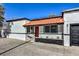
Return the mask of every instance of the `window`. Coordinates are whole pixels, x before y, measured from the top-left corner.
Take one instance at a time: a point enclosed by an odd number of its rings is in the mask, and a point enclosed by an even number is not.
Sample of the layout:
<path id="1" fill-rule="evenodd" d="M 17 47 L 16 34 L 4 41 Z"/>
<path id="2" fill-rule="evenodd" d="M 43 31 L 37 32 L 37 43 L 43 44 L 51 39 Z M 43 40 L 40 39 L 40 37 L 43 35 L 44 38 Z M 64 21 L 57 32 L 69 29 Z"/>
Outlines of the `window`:
<path id="1" fill-rule="evenodd" d="M 52 25 L 51 28 L 51 33 L 57 33 L 58 31 L 58 26 L 56 25 Z"/>
<path id="2" fill-rule="evenodd" d="M 56 25 L 50 25 L 48 26 L 44 26 L 44 32 L 47 33 L 58 33 L 58 26 Z"/>
<path id="3" fill-rule="evenodd" d="M 34 33 L 34 27 L 32 25 L 31 27 L 30 30 L 31 28 L 31 33 Z"/>
<path id="4" fill-rule="evenodd" d="M 27 28 L 27 33 L 34 33 L 34 26 L 30 26 L 28 27 Z"/>
<path id="5" fill-rule="evenodd" d="M 45 33 L 49 33 L 50 31 L 50 26 L 46 26 L 45 25 L 44 30 Z"/>
<path id="6" fill-rule="evenodd" d="M 62 34 L 63 30 L 63 25 L 61 24 L 59 25 L 58 26 L 58 33 L 61 34 Z"/>
<path id="7" fill-rule="evenodd" d="M 27 27 L 27 33 L 30 33 L 30 27 Z"/>

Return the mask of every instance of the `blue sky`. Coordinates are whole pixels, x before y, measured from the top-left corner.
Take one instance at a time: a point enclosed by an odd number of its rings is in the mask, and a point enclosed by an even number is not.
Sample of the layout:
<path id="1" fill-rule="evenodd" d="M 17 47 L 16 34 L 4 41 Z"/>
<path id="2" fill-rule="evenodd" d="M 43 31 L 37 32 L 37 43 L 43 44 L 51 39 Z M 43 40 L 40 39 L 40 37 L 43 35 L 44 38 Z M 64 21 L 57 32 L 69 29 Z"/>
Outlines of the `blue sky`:
<path id="1" fill-rule="evenodd" d="M 40 18 L 47 17 L 52 14 L 59 15 L 61 15 L 61 13 L 64 9 L 65 10 L 73 8 L 78 8 L 79 7 L 79 3 L 4 3 L 3 5 L 5 9 L 5 15 L 4 15 L 6 20 L 16 19 L 17 18 L 21 18 L 25 17 L 31 19 Z"/>

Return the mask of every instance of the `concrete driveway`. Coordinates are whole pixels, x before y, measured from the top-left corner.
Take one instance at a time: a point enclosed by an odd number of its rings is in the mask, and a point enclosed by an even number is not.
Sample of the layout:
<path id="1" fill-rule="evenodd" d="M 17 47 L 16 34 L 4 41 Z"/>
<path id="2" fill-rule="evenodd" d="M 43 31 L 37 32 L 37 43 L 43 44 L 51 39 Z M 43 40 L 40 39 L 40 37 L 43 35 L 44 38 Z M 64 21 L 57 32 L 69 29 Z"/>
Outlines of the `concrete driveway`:
<path id="1" fill-rule="evenodd" d="M 8 52 L 8 51 L 13 49 L 27 42 L 24 41 L 15 39 L 2 38 L 0 38 L 0 55 L 6 52 Z"/>
<path id="2" fill-rule="evenodd" d="M 79 57 L 79 53 L 78 50 L 79 52 L 79 47 L 77 46 L 78 47 L 74 46 L 70 47 L 65 47 L 61 45 L 51 44 L 46 43 L 34 42 L 35 43 L 28 42 L 30 43 L 26 43 L 19 46 L 15 48 L 13 48 L 13 49 L 6 52 L 0 55 L 3 56 L 72 56 L 76 55 L 77 56 L 78 55 Z M 6 39 L 8 40 L 0 40 L 4 43 L 0 43 L 1 44 L 0 47 L 0 52 L 1 52 L 6 49 L 7 51 L 7 47 L 8 48 L 18 45 L 19 43 L 23 43 L 23 41 L 16 40 L 12 40 Z M 6 42 L 7 42 L 7 43 L 6 44 Z"/>

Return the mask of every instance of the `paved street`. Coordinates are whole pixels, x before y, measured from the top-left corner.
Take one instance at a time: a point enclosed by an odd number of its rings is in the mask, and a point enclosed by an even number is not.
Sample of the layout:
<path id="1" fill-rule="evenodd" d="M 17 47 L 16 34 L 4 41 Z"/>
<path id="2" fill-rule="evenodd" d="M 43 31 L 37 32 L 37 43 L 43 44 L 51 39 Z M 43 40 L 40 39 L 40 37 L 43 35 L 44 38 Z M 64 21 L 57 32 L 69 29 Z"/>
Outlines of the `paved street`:
<path id="1" fill-rule="evenodd" d="M 6 50 L 8 50 L 8 51 L 7 51 L 1 54 L 1 56 L 65 56 L 66 55 L 66 56 L 73 56 L 73 55 L 76 55 L 77 56 L 78 55 L 79 56 L 79 47 L 78 46 L 76 47 L 76 46 L 72 46 L 72 47 L 65 47 L 61 45 L 49 44 L 48 43 L 40 43 L 40 42 L 35 42 L 35 43 L 29 42 L 29 43 L 24 43 L 24 41 L 21 41 L 21 40 L 14 40 L 14 39 L 0 39 L 0 53 Z M 8 50 L 8 49 L 10 49 L 10 48 L 15 47 L 15 48 L 11 49 L 11 50 Z M 22 44 L 23 42 L 24 44 Z M 22 45 L 20 45 L 21 43 Z M 15 46 L 17 46 L 16 48 Z M 19 45 L 19 46 L 18 45 Z"/>

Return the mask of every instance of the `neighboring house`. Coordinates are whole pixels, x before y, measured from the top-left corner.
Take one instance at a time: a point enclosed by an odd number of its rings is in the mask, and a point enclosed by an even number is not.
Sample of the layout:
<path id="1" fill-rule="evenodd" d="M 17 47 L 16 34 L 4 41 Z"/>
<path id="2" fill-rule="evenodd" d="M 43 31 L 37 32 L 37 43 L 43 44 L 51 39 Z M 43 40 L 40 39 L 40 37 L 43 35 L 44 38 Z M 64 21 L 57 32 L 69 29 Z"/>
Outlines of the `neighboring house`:
<path id="1" fill-rule="evenodd" d="M 26 40 L 26 27 L 25 29 L 22 25 L 25 23 L 28 23 L 30 20 L 26 18 L 22 18 L 18 19 L 8 20 L 7 21 L 9 25 L 8 24 L 8 29 L 9 33 L 8 38 L 18 39 L 22 40 Z"/>
<path id="2" fill-rule="evenodd" d="M 64 10 L 66 11 L 62 12 L 62 16 L 58 17 L 45 18 L 37 19 L 33 20 L 28 23 L 26 23 L 23 25 L 26 29 L 27 27 L 27 35 L 26 40 L 28 38 L 32 38 L 34 42 L 35 41 L 40 41 L 38 40 L 43 41 L 55 40 L 59 41 L 57 40 L 62 40 L 63 41 L 63 45 L 66 46 L 79 45 L 79 8 L 75 8 L 75 9 Z"/>
<path id="3" fill-rule="evenodd" d="M 60 16 L 55 16 L 57 17 L 53 17 L 45 18 L 35 19 L 31 21 L 30 22 L 23 25 L 26 29 L 27 27 L 27 35 L 26 40 L 28 38 L 32 38 L 34 42 L 35 41 L 47 41 L 45 42 L 50 41 L 51 43 L 51 40 L 59 41 L 63 41 L 63 27 L 64 21 L 62 17 Z"/>

